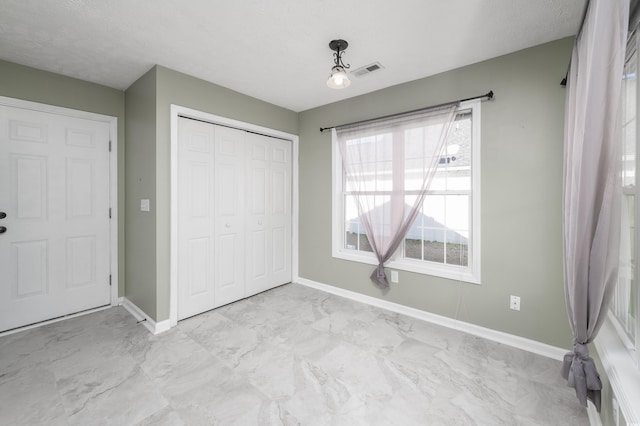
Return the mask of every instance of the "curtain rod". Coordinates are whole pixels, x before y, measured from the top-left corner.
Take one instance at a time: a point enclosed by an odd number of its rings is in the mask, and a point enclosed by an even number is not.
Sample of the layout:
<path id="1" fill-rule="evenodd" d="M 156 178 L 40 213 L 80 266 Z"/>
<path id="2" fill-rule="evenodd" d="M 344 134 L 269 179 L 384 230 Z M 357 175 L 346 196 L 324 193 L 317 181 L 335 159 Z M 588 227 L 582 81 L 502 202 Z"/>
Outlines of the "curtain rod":
<path id="1" fill-rule="evenodd" d="M 349 125 L 359 124 L 377 120 L 390 118 L 398 116 L 417 112 L 433 108 L 441 107 L 455 103 L 459 103 L 472 100 L 484 98 L 493 99 L 494 93 L 491 89 L 488 93 L 481 95 L 455 101 L 448 102 L 432 106 L 421 108 L 414 110 L 398 113 L 388 115 L 381 117 L 363 120 L 350 123 L 347 123 L 336 126 L 328 127 L 321 127 L 319 132 L 323 132 L 329 130 L 335 127 L 341 127 Z"/>

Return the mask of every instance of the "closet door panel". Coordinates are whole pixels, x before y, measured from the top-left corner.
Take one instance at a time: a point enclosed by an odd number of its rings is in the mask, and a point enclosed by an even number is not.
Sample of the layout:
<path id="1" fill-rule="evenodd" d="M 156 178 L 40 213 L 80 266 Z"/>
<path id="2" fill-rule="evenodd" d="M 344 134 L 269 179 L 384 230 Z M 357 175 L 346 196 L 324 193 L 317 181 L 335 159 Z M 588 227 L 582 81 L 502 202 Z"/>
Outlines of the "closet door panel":
<path id="1" fill-rule="evenodd" d="M 194 120 L 179 119 L 179 173 L 178 286 L 178 318 L 182 319 L 241 299 L 291 281 L 291 142 Z"/>
<path id="2" fill-rule="evenodd" d="M 268 168 L 269 166 L 267 153 L 268 147 L 268 138 L 254 134 L 247 134 L 247 152 L 246 171 L 247 179 L 246 198 L 248 202 L 246 224 L 247 235 L 246 292 L 247 296 L 256 294 L 269 288 L 269 276 L 268 272 L 270 268 L 269 248 L 268 211 L 268 195 L 270 188 Z"/>
<path id="3" fill-rule="evenodd" d="M 213 195 L 214 181 L 214 125 L 184 118 L 180 118 L 178 125 L 179 138 L 178 157 L 178 180 L 179 184 L 178 205 L 178 319 L 184 319 L 213 308 L 215 296 L 213 267 L 214 249 L 214 199 Z"/>
<path id="4" fill-rule="evenodd" d="M 245 252 L 244 248 L 245 224 L 245 196 L 244 192 L 245 172 L 244 146 L 245 132 L 235 129 L 215 125 L 215 173 L 216 177 L 215 192 L 215 254 L 214 258 L 215 270 L 215 307 L 220 306 L 240 299 L 245 297 L 245 283 L 244 264 Z"/>
<path id="5" fill-rule="evenodd" d="M 270 282 L 272 287 L 286 283 L 291 282 L 291 228 L 292 224 L 291 187 L 292 151 L 291 142 L 271 138 L 270 184 L 271 182 L 269 219 L 270 224 L 271 242 Z"/>
<path id="6" fill-rule="evenodd" d="M 247 210 L 247 245 L 248 249 L 247 274 L 247 295 L 252 295 L 291 281 L 291 143 L 262 135 L 248 134 L 247 139 L 247 199 L 249 203 Z"/>

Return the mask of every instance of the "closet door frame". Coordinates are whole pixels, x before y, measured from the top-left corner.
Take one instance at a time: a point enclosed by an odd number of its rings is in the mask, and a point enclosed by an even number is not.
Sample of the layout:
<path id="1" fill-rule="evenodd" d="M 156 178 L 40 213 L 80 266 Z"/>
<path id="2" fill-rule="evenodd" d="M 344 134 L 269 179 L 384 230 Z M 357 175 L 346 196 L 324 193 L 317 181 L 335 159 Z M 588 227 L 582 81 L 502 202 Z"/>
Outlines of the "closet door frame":
<path id="1" fill-rule="evenodd" d="M 178 321 L 178 193 L 178 117 L 184 117 L 209 122 L 213 124 L 231 127 L 268 136 L 290 141 L 292 145 L 292 168 L 291 175 L 292 179 L 291 186 L 292 191 L 291 198 L 292 215 L 291 244 L 291 263 L 292 281 L 298 277 L 298 163 L 299 136 L 249 123 L 215 115 L 178 105 L 171 104 L 171 184 L 170 259 L 170 310 L 169 315 L 170 327 L 176 326 Z"/>

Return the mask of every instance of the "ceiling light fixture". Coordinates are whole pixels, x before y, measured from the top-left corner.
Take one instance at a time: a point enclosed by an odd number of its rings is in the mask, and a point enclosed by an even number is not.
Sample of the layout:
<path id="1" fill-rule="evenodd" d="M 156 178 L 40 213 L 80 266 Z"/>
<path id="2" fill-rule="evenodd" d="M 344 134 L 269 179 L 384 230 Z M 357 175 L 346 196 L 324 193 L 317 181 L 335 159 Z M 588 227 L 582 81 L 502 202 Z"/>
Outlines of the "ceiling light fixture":
<path id="1" fill-rule="evenodd" d="M 342 61 L 342 55 L 348 46 L 347 41 L 340 39 L 337 40 L 332 40 L 329 44 L 330 49 L 336 52 L 332 55 L 334 56 L 335 65 L 331 68 L 331 74 L 327 82 L 327 86 L 334 89 L 340 89 L 348 87 L 350 85 L 350 81 L 347 75 L 346 71 L 351 65 L 345 65 Z"/>

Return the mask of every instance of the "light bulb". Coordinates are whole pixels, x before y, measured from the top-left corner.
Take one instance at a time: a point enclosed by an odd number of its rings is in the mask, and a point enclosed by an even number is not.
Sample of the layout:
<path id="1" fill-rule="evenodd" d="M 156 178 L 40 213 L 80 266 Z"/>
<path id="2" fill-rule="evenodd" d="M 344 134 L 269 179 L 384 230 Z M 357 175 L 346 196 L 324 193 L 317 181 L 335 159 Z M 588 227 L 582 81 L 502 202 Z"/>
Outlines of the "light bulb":
<path id="1" fill-rule="evenodd" d="M 334 89 L 340 89 L 350 86 L 350 81 L 346 73 L 342 67 L 336 66 L 332 68 L 331 74 L 327 82 L 327 86 Z"/>

